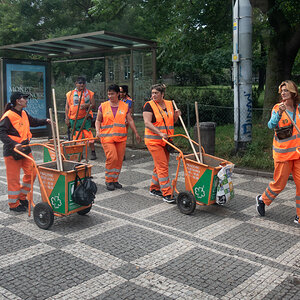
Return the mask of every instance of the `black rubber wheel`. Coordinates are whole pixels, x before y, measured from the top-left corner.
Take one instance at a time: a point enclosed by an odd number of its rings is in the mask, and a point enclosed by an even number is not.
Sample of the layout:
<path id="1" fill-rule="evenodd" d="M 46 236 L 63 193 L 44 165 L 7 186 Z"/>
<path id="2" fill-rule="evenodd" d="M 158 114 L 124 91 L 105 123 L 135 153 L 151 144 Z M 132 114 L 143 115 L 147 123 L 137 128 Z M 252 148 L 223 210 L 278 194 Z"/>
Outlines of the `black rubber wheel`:
<path id="1" fill-rule="evenodd" d="M 33 214 L 34 220 L 37 226 L 45 230 L 51 227 L 54 221 L 54 214 L 52 209 L 49 205 L 48 203 L 42 202 L 40 203 L 38 203 L 34 208 Z"/>
<path id="2" fill-rule="evenodd" d="M 191 192 L 180 192 L 177 197 L 177 205 L 182 214 L 192 214 L 194 211 L 196 207 L 196 202 L 195 198 Z"/>
<path id="3" fill-rule="evenodd" d="M 90 211 L 92 207 L 92 204 L 91 206 L 77 212 L 79 215 L 84 215 L 90 212 Z"/>

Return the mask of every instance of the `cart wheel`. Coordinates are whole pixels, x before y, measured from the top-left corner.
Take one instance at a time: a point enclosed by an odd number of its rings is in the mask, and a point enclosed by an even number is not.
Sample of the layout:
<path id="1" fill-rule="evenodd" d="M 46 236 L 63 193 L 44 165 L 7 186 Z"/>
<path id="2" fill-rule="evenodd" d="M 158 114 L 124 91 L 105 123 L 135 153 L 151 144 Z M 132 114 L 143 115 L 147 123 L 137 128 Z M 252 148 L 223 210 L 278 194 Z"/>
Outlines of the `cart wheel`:
<path id="1" fill-rule="evenodd" d="M 36 205 L 33 212 L 34 220 L 37 226 L 43 229 L 47 229 L 52 226 L 54 219 L 54 214 L 52 209 L 49 205 L 48 203 L 42 202 Z"/>
<path id="2" fill-rule="evenodd" d="M 193 213 L 196 207 L 196 202 L 194 197 L 192 193 L 190 192 L 181 192 L 178 194 L 177 201 L 177 205 L 182 214 L 189 214 Z"/>
<path id="3" fill-rule="evenodd" d="M 77 212 L 79 215 L 84 215 L 90 212 L 90 211 L 92 207 L 92 205 L 90 205 L 90 206 L 84 209 Z"/>

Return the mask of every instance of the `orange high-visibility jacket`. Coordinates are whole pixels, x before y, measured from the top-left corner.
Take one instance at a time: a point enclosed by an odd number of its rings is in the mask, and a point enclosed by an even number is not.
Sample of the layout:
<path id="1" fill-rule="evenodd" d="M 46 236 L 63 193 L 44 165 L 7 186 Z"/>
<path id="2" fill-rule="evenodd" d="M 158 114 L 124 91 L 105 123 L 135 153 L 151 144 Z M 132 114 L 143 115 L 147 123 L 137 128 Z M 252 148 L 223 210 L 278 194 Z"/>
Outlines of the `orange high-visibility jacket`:
<path id="1" fill-rule="evenodd" d="M 102 110 L 102 114 L 103 118 L 101 123 L 100 134 L 101 143 L 105 143 L 122 142 L 127 140 L 127 128 L 125 124 L 127 112 L 128 112 L 128 105 L 122 101 L 119 101 L 119 106 L 115 117 L 114 117 L 109 100 L 101 104 Z"/>
<path id="2" fill-rule="evenodd" d="M 8 135 L 8 137 L 19 144 L 26 140 L 30 141 L 32 135 L 30 131 L 30 127 L 29 120 L 27 114 L 23 109 L 22 112 L 22 116 L 19 115 L 11 110 L 9 110 L 1 116 L 1 120 L 5 118 L 6 117 L 8 117 L 12 125 L 16 130 L 18 132 L 19 136 L 13 135 Z"/>
<path id="3" fill-rule="evenodd" d="M 74 100 L 74 94 L 76 90 L 75 89 L 71 91 L 69 91 L 66 95 L 67 101 L 69 108 L 68 116 L 70 119 L 75 120 L 76 115 L 78 107 L 79 101 L 81 95 L 81 91 L 77 91 L 78 95 L 78 99 L 76 96 Z M 80 104 L 89 103 L 91 103 L 91 100 L 94 96 L 94 92 L 91 91 L 87 89 L 84 89 Z M 77 119 L 81 119 L 85 117 L 87 110 L 85 109 L 79 109 Z M 89 113 L 93 118 L 93 114 L 91 110 L 90 113 Z"/>
<path id="4" fill-rule="evenodd" d="M 172 102 L 168 100 L 164 100 L 167 111 L 167 113 L 157 104 L 152 100 L 148 102 L 151 106 L 156 119 L 156 122 L 152 124 L 160 130 L 160 131 L 169 135 L 173 135 L 174 133 L 174 111 L 173 107 Z M 162 138 L 157 134 L 153 132 L 149 129 L 145 127 L 145 133 L 144 138 L 146 146 L 147 145 L 160 145 L 165 146 L 166 143 L 162 141 Z M 166 127 L 165 125 L 166 122 Z"/>
<path id="5" fill-rule="evenodd" d="M 283 161 L 299 159 L 300 157 L 298 153 L 296 152 L 296 148 L 300 146 L 300 136 L 297 131 L 295 127 L 293 129 L 293 135 L 290 137 L 285 139 L 279 140 L 276 135 L 276 133 L 274 134 L 273 145 L 273 159 L 277 161 Z M 278 127 L 284 127 L 292 124 L 291 123 L 291 122 L 284 112 L 279 122 L 278 123 Z M 297 107 L 295 116 L 295 122 L 299 129 L 300 125 L 300 118 L 298 106 Z M 278 112 L 279 108 L 279 104 L 276 104 L 273 108 L 272 113 L 273 111 Z"/>

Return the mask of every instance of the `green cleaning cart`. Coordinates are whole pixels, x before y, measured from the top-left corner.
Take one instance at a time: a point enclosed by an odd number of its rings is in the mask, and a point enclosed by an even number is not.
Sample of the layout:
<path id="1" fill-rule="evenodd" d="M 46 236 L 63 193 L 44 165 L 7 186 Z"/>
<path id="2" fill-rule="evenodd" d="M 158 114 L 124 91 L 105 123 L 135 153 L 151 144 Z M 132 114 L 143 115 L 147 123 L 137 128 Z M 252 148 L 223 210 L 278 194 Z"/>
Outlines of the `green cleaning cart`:
<path id="1" fill-rule="evenodd" d="M 37 226 L 43 229 L 47 229 L 51 227 L 54 221 L 54 216 L 60 217 L 67 216 L 74 213 L 78 213 L 80 215 L 85 215 L 91 210 L 92 204 L 85 206 L 78 205 L 73 201 L 71 196 L 74 190 L 76 171 L 80 179 L 91 176 L 91 164 L 80 163 L 72 161 L 63 160 L 63 171 L 57 170 L 57 165 L 56 161 L 45 162 L 37 165 L 33 158 L 15 149 L 16 152 L 31 160 L 34 166 L 32 174 L 31 187 L 31 191 L 28 196 L 29 203 L 28 210 L 29 217 L 31 212 L 31 208 L 33 208 L 33 214 L 34 220 Z M 39 181 L 41 194 L 42 198 L 42 202 L 35 204 L 33 201 L 33 192 L 34 172 L 37 176 Z"/>
<path id="2" fill-rule="evenodd" d="M 172 196 L 177 192 L 177 205 L 180 211 L 185 214 L 189 214 L 193 213 L 196 207 L 196 204 L 201 205 L 210 205 L 216 203 L 218 180 L 217 174 L 223 167 L 232 163 L 228 161 L 205 153 L 203 147 L 202 150 L 203 164 L 196 161 L 194 153 L 185 155 L 182 151 L 173 144 L 164 139 L 162 139 L 179 153 L 177 157 L 178 163 L 175 178 L 172 182 Z M 181 192 L 177 191 L 177 183 L 181 161 L 183 162 L 183 166 L 185 179 L 185 191 Z M 172 138 L 181 136 L 188 139 L 188 137 L 181 134 L 169 136 Z M 194 140 L 190 141 L 199 146 Z"/>

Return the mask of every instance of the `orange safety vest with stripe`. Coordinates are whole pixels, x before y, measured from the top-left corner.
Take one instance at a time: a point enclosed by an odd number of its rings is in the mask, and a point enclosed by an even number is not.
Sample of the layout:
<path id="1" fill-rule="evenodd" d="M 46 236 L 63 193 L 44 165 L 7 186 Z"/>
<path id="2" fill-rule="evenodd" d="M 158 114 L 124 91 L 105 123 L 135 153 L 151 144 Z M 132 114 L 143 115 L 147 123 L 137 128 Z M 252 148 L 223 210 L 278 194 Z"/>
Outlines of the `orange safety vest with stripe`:
<path id="1" fill-rule="evenodd" d="M 285 139 L 283 139 L 279 140 L 275 132 L 273 142 L 273 159 L 276 161 L 282 161 L 295 160 L 300 158 L 299 154 L 296 152 L 296 148 L 300 146 L 300 136 L 297 131 L 295 127 L 293 129 L 293 134 L 292 136 Z M 281 118 L 278 123 L 278 127 L 285 127 L 292 124 L 291 123 L 291 122 L 284 112 Z M 297 107 L 295 116 L 295 122 L 299 129 L 300 125 L 300 118 L 298 106 Z M 274 111 L 277 113 L 279 109 L 279 104 L 276 104 L 273 108 L 272 112 Z"/>
<path id="2" fill-rule="evenodd" d="M 153 125 L 162 132 L 167 134 L 168 135 L 173 135 L 174 133 L 174 109 L 172 103 L 172 101 L 166 100 L 164 100 L 167 112 L 162 109 L 154 100 L 152 100 L 148 102 L 150 104 L 154 114 L 156 121 Z M 153 132 L 149 129 L 145 127 L 145 131 L 144 140 L 146 145 L 160 145 L 165 146 L 166 143 L 165 143 L 159 135 Z"/>
<path id="3" fill-rule="evenodd" d="M 68 117 L 73 120 L 75 120 L 78 107 L 79 101 L 81 94 L 82 93 L 76 90 L 69 91 L 66 95 L 67 101 L 69 108 Z M 89 103 L 91 104 L 91 100 L 94 96 L 94 92 L 91 91 L 87 89 L 86 88 L 83 92 L 80 103 L 82 104 Z M 77 119 L 82 119 L 85 117 L 87 110 L 85 109 L 81 109 L 79 108 Z M 93 114 L 91 110 L 88 114 L 93 118 Z M 74 98 L 74 95 L 76 91 L 77 91 L 77 93 Z"/>
<path id="4" fill-rule="evenodd" d="M 29 120 L 27 114 L 23 109 L 21 115 L 21 116 L 11 110 L 9 110 L 1 116 L 1 120 L 5 118 L 6 117 L 8 117 L 12 125 L 16 130 L 18 132 L 19 136 L 12 135 L 8 135 L 8 137 L 19 144 L 26 140 L 31 141 L 29 140 L 33 137 L 30 131 L 30 125 Z"/>
<path id="5" fill-rule="evenodd" d="M 122 142 L 127 140 L 127 128 L 125 123 L 128 110 L 128 105 L 122 101 L 119 101 L 118 109 L 115 118 L 111 108 L 110 101 L 107 101 L 101 104 L 102 112 L 102 120 L 100 130 L 100 137 L 101 143 L 105 143 Z"/>

